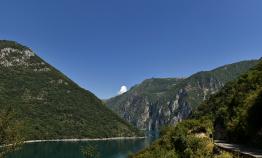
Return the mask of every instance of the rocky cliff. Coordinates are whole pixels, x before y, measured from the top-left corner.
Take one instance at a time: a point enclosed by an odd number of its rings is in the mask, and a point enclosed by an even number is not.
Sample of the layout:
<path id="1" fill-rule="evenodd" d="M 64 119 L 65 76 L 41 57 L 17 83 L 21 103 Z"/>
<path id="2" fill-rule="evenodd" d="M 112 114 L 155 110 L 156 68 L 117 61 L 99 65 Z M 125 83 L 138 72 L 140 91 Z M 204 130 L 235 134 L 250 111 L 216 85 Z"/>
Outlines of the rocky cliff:
<path id="1" fill-rule="evenodd" d="M 225 83 L 234 79 L 259 62 L 256 60 L 252 60 L 250 61 L 244 61 L 220 67 L 211 71 L 205 71 L 194 74 L 187 78 L 156 78 L 148 79 L 130 89 L 130 90 L 123 94 L 110 99 L 106 101 L 107 106 L 117 113 L 123 118 L 140 129 L 147 130 L 157 130 L 162 126 L 168 124 L 174 124 L 188 117 L 192 110 L 196 108 L 200 103 L 208 98 L 210 94 L 216 93 L 219 89 L 223 87 Z"/>

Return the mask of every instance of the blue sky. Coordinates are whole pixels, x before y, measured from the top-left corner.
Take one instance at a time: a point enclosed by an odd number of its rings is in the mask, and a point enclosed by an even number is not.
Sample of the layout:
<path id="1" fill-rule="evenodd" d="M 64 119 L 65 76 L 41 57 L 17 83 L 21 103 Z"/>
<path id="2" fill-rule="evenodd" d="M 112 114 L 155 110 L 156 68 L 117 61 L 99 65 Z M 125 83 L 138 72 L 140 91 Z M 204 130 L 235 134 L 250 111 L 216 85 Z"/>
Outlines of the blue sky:
<path id="1" fill-rule="evenodd" d="M 116 95 L 121 85 L 127 85 L 129 88 L 147 78 L 156 77 L 184 77 L 201 70 L 209 70 L 225 64 L 247 59 L 254 59 L 262 56 L 262 0 L 256 0 L 131 0 L 15 0 L 2 0 L 0 12 L 0 38 L 14 40 L 31 47 L 38 55 L 64 73 L 81 86 L 91 91 L 101 98 L 106 98 Z"/>

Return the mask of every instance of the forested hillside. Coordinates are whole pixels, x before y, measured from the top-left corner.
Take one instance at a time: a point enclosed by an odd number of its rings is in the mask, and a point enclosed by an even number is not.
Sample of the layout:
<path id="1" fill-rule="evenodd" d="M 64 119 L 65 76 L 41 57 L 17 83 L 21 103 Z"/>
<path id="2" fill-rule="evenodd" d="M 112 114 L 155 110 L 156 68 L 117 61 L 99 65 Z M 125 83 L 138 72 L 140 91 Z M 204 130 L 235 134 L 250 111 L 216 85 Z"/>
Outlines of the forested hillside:
<path id="1" fill-rule="evenodd" d="M 9 41 L 0 41 L 0 107 L 2 110 L 7 109 L 12 109 L 16 121 L 19 121 L 23 128 L 22 127 L 21 135 L 26 139 L 44 139 L 67 138 L 91 138 L 104 137 L 127 136 L 135 136 L 138 132 L 105 106 L 100 99 L 90 92 L 80 87 L 63 74 L 37 56 L 32 50 L 15 42 Z"/>
<path id="2" fill-rule="evenodd" d="M 226 83 L 235 79 L 259 62 L 256 60 L 251 60 L 249 61 L 244 61 L 222 66 L 213 70 L 199 72 L 187 78 L 156 78 L 148 79 L 130 89 L 130 90 L 123 94 L 110 99 L 106 101 L 107 106 L 117 113 L 124 119 L 140 129 L 149 130 L 157 130 L 166 125 L 171 124 L 175 124 L 189 116 L 191 112 L 195 109 L 212 94 L 218 92 Z"/>
<path id="3" fill-rule="evenodd" d="M 213 95 L 196 109 L 193 113 L 190 119 L 183 121 L 175 126 L 171 126 L 163 130 L 159 139 L 148 148 L 132 157 L 139 158 L 192 158 L 190 157 L 199 158 L 229 158 L 233 156 L 228 153 L 224 153 L 216 152 L 212 139 L 222 139 L 225 141 L 232 143 L 236 143 L 255 148 L 262 148 L 262 126 L 261 122 L 262 118 L 262 61 L 260 60 L 258 64 L 247 72 L 236 79 L 228 83 L 217 93 Z"/>

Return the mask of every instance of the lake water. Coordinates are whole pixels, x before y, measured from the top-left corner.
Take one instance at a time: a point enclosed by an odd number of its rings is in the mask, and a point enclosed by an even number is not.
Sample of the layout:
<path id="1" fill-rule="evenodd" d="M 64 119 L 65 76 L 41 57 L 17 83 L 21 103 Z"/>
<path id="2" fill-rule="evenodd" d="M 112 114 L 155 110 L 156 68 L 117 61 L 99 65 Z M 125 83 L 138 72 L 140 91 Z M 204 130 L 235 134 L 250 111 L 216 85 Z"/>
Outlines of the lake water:
<path id="1" fill-rule="evenodd" d="M 150 145 L 150 143 L 156 138 L 154 137 L 149 137 L 144 139 L 124 140 L 114 140 L 100 141 L 78 142 L 46 142 L 27 144 L 20 150 L 13 153 L 8 156 L 8 158 L 84 158 L 80 150 L 82 146 L 90 145 L 96 147 L 99 153 L 100 158 L 125 158 L 129 155 L 128 154 L 137 152 L 146 147 Z"/>

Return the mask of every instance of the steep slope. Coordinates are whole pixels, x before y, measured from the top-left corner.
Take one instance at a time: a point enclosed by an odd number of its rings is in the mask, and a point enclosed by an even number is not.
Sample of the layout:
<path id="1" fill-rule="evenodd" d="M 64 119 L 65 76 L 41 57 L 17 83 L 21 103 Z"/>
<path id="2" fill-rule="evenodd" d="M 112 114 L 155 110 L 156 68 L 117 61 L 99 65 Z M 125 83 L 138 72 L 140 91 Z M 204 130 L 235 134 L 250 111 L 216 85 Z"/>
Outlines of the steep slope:
<path id="1" fill-rule="evenodd" d="M 205 71 L 197 73 L 187 78 L 183 79 L 170 78 L 156 79 L 154 78 L 146 80 L 140 84 L 135 86 L 125 93 L 119 96 L 117 96 L 106 101 L 107 106 L 109 107 L 127 121 L 141 129 L 148 130 L 152 130 L 157 129 L 163 125 L 170 124 L 174 124 L 189 116 L 192 110 L 196 107 L 211 94 L 217 92 L 225 83 L 234 79 L 246 71 L 257 63 L 257 60 L 253 60 L 249 61 L 244 61 L 220 67 L 211 71 Z"/>
<path id="2" fill-rule="evenodd" d="M 0 105 L 2 110 L 5 109 L 12 108 L 16 115 L 16 120 L 18 120 L 22 123 L 23 127 L 22 135 L 27 139 L 41 139 L 64 138 L 84 138 L 124 136 L 133 136 L 137 134 L 137 131 L 106 107 L 102 103 L 97 97 L 88 91 L 81 88 L 60 72 L 34 54 L 30 49 L 15 42 L 7 41 L 0 41 Z"/>
<path id="3" fill-rule="evenodd" d="M 207 120 L 184 120 L 175 126 L 167 127 L 161 131 L 161 136 L 147 148 L 132 156 L 132 158 L 220 158 L 218 157 L 213 157 L 213 150 L 214 146 L 211 139 L 207 136 L 212 132 L 212 125 L 211 121 Z M 232 158 L 230 157 L 224 157 L 227 158 Z"/>
<path id="4" fill-rule="evenodd" d="M 212 139 L 210 136 L 214 134 L 215 139 L 223 139 L 228 142 L 239 143 L 253 148 L 262 149 L 262 125 L 261 121 L 262 117 L 262 59 L 258 64 L 247 72 L 239 77 L 237 79 L 227 83 L 219 92 L 213 95 L 203 103 L 196 109 L 194 111 L 190 118 L 179 123 L 175 126 L 171 126 L 165 129 L 161 133 L 161 137 L 149 147 L 133 156 L 135 158 L 167 158 L 165 157 L 175 158 L 179 157 L 186 158 L 194 157 L 199 158 L 238 157 L 240 156 L 238 155 L 233 156 L 232 154 L 219 152 L 214 146 Z"/>
<path id="5" fill-rule="evenodd" d="M 260 60 L 259 64 L 240 77 L 236 80 L 230 82 L 218 93 L 214 95 L 200 106 L 197 109 L 193 114 L 195 118 L 207 115 L 213 120 L 214 124 L 215 135 L 215 139 L 223 139 L 237 143 L 251 144 L 262 147 L 262 122 L 261 124 L 262 116 L 262 60 Z"/>

